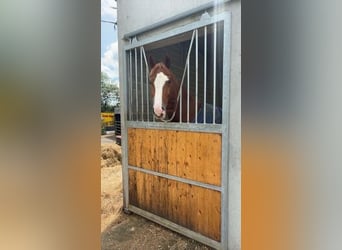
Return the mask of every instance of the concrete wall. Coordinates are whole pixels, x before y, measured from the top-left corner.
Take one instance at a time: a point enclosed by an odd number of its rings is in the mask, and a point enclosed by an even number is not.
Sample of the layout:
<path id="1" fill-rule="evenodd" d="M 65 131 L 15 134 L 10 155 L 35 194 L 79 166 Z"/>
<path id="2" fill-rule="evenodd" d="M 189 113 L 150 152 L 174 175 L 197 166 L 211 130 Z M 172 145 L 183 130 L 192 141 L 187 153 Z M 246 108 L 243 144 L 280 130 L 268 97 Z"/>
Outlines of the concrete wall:
<path id="1" fill-rule="evenodd" d="M 241 1 L 235 1 L 233 0 L 225 4 L 224 9 L 232 12 L 231 42 L 231 53 L 230 96 L 229 153 L 229 203 L 228 207 L 229 215 L 228 245 L 230 250 L 234 250 L 241 249 Z M 205 0 L 163 0 L 165 1 L 155 0 L 144 1 L 138 0 L 118 0 L 118 28 L 119 50 L 119 65 L 120 83 L 123 84 L 123 69 L 124 45 L 129 42 L 122 39 L 125 34 L 132 32 L 143 27 L 173 16 L 211 1 Z M 166 26 L 165 29 L 170 28 Z"/>

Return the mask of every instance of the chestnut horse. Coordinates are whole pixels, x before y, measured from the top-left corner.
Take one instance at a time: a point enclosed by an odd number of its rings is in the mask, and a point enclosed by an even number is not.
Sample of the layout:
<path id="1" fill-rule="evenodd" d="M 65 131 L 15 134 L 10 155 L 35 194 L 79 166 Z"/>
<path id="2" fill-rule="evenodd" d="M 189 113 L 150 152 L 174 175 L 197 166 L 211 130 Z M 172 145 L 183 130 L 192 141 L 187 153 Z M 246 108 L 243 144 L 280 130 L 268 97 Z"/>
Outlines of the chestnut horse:
<path id="1" fill-rule="evenodd" d="M 182 89 L 182 94 L 180 98 L 179 94 L 180 86 L 181 84 L 170 69 L 170 61 L 169 57 L 165 57 L 165 62 L 154 63 L 153 57 L 149 56 L 150 71 L 149 75 L 151 95 L 153 99 L 153 112 L 156 118 L 163 121 L 180 122 L 180 107 L 182 107 L 181 114 L 182 118 L 182 122 L 195 122 L 196 103 L 195 98 L 190 92 L 189 94 L 189 116 L 187 113 L 187 89 L 183 84 Z M 206 104 L 206 123 L 213 123 L 213 106 L 209 104 Z M 203 105 L 198 101 L 197 108 L 198 112 L 197 117 L 197 123 L 204 123 Z M 215 123 L 221 123 L 221 109 L 215 106 Z"/>

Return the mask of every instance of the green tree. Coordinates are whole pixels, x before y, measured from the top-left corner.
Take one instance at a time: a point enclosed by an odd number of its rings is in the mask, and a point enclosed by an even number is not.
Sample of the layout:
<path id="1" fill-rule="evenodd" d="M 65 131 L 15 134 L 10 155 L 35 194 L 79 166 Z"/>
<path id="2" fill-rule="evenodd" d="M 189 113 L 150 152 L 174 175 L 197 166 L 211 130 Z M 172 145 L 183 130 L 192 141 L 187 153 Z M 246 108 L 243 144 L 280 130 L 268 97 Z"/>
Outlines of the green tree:
<path id="1" fill-rule="evenodd" d="M 116 85 L 110 83 L 110 79 L 106 73 L 102 72 L 101 73 L 101 112 L 114 112 L 114 108 L 120 106 L 120 100 L 119 87 Z"/>

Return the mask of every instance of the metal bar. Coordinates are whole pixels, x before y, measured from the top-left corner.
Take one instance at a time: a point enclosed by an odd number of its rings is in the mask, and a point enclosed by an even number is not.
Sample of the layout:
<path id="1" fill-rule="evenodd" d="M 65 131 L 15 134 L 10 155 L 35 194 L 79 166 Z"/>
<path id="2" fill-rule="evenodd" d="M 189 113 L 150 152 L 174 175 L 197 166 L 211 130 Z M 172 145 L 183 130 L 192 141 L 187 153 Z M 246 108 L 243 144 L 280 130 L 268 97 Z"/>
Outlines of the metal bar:
<path id="1" fill-rule="evenodd" d="M 198 107 L 198 29 L 196 29 L 196 34 L 195 32 L 196 36 L 196 63 L 195 68 L 196 66 L 195 72 L 196 70 L 195 77 L 196 88 L 195 93 L 195 123 L 197 123 Z"/>
<path id="2" fill-rule="evenodd" d="M 136 113 L 135 120 L 138 120 L 138 112 L 139 114 L 138 109 L 138 81 L 137 64 L 137 48 L 134 49 L 135 53 L 135 89 L 136 101 L 135 99 L 136 107 Z"/>
<path id="3" fill-rule="evenodd" d="M 223 12 L 222 14 L 218 14 L 207 19 L 201 20 L 197 22 L 192 22 L 186 25 L 182 26 L 178 28 L 172 29 L 168 31 L 162 32 L 148 38 L 140 40 L 134 40 L 134 43 L 132 43 L 125 45 L 124 49 L 127 50 L 142 46 L 148 44 L 175 36 L 183 34 L 183 33 L 191 31 L 214 23 L 219 21 L 223 21 L 225 17 Z"/>
<path id="4" fill-rule="evenodd" d="M 133 118 L 133 112 L 132 108 L 133 104 L 133 91 L 132 93 L 133 85 L 133 80 L 132 63 L 132 50 L 129 50 L 129 57 L 130 55 L 129 62 L 130 66 L 129 71 L 130 78 L 128 86 L 130 90 L 129 99 L 129 120 L 132 120 Z"/>
<path id="5" fill-rule="evenodd" d="M 150 107 L 149 100 L 150 99 L 149 96 L 150 92 L 149 91 L 149 70 L 147 61 L 146 61 L 145 61 L 146 77 L 146 95 L 147 111 L 147 121 L 150 121 L 150 117 L 149 110 L 150 110 L 149 105 Z M 144 59 L 146 60 L 146 58 Z"/>
<path id="6" fill-rule="evenodd" d="M 204 105 L 203 109 L 204 115 L 204 124 L 206 124 L 206 104 L 207 86 L 207 26 L 205 26 L 204 29 L 204 91 L 204 101 L 203 105 Z"/>
<path id="7" fill-rule="evenodd" d="M 130 121 L 128 122 L 127 123 L 127 127 L 132 128 L 154 129 L 167 130 L 195 131 L 198 132 L 216 133 L 221 134 L 222 132 L 222 128 L 221 124 L 202 124 L 188 123 L 190 124 L 184 123 L 172 123 L 152 122 L 154 121 L 148 122 L 134 121 Z"/>
<path id="8" fill-rule="evenodd" d="M 142 49 L 145 63 L 146 73 L 146 88 L 147 104 L 147 121 L 150 121 L 149 112 L 150 107 L 149 106 L 149 69 L 147 60 L 145 51 L 143 46 L 141 47 Z"/>
<path id="9" fill-rule="evenodd" d="M 182 123 L 182 90 L 185 74 L 187 71 L 187 70 L 189 63 L 190 55 L 194 38 L 195 32 L 196 31 L 193 31 L 192 36 L 189 47 L 186 59 L 186 61 L 182 77 L 180 88 L 179 95 L 180 99 L 177 100 L 180 102 L 180 123 Z"/>
<path id="10" fill-rule="evenodd" d="M 204 188 L 221 192 L 221 187 L 196 181 L 175 176 L 158 172 L 157 172 L 150 170 L 141 168 L 134 166 L 128 165 L 128 168 L 133 170 L 156 176 L 162 177 L 168 179 L 192 185 L 197 186 Z"/>
<path id="11" fill-rule="evenodd" d="M 182 99 L 183 93 L 182 89 L 183 90 L 182 86 L 180 86 L 179 93 L 180 96 L 179 101 L 180 112 L 179 113 L 180 117 L 179 118 L 179 122 L 182 123 Z"/>
<path id="12" fill-rule="evenodd" d="M 214 42 L 213 53 L 213 123 L 215 123 L 215 119 L 216 101 L 216 52 L 217 32 L 217 23 L 214 23 L 214 39 L 213 44 Z"/>
<path id="13" fill-rule="evenodd" d="M 230 126 L 230 91 L 231 58 L 231 13 L 225 13 L 226 17 L 224 21 L 223 54 L 223 72 L 219 72 L 222 74 L 222 133 L 221 174 L 221 183 L 222 187 L 221 200 L 221 235 L 225 235 L 221 240 L 224 249 L 228 249 L 234 245 L 233 249 L 236 245 L 236 238 L 241 238 L 241 225 L 240 219 L 235 218 L 237 214 L 241 213 L 240 200 L 235 198 L 241 196 L 241 191 L 239 188 L 240 168 L 238 161 L 240 147 L 230 140 L 230 134 L 240 134 L 239 128 L 241 127 L 236 125 Z M 230 160 L 231 155 L 236 160 Z M 235 212 L 231 214 L 231 208 Z M 229 224 L 234 225 L 230 229 Z M 230 131 L 232 127 L 235 131 Z M 229 181 L 231 177 L 232 182 Z"/>
<path id="14" fill-rule="evenodd" d="M 141 73 L 140 77 L 141 81 L 140 83 L 141 87 L 141 120 L 144 121 L 144 97 L 143 92 L 144 94 L 143 88 L 144 90 L 143 72 L 143 62 L 142 47 L 140 47 L 140 75 Z"/>
<path id="15" fill-rule="evenodd" d="M 174 22 L 179 20 L 190 16 L 196 13 L 201 12 L 205 10 L 225 4 L 225 3 L 231 1 L 229 0 L 224 0 L 219 2 L 217 1 L 210 1 L 210 2 L 188 10 L 179 14 L 152 24 L 136 30 L 132 32 L 128 33 L 123 36 L 123 39 L 127 40 L 138 35 L 152 30 Z"/>
<path id="16" fill-rule="evenodd" d="M 188 57 L 187 72 L 187 123 L 191 122 L 189 120 L 189 101 L 190 87 L 189 89 L 190 81 L 190 56 L 191 58 L 190 53 Z"/>
<path id="17" fill-rule="evenodd" d="M 120 105 L 121 119 L 121 132 L 122 138 L 121 142 L 122 148 L 122 168 L 123 190 L 123 202 L 124 210 L 128 211 L 127 210 L 129 205 L 129 192 L 128 167 L 127 169 L 128 163 L 128 156 L 127 129 L 127 125 L 126 127 L 128 117 L 127 114 L 128 109 L 127 106 L 126 100 L 122 100 L 122 105 Z M 127 69 L 128 68 L 124 67 L 122 83 L 120 80 L 120 96 L 123 97 L 127 97 L 127 92 L 129 85 L 124 83 L 129 82 L 128 80 L 130 77 L 127 73 Z M 128 54 L 124 53 L 123 60 L 123 65 L 127 65 L 127 55 Z M 132 61 L 130 60 L 130 65 Z M 131 52 L 130 50 L 130 54 L 131 56 Z"/>
<path id="18" fill-rule="evenodd" d="M 189 229 L 179 225 L 161 217 L 144 210 L 132 205 L 129 205 L 129 211 L 130 211 L 143 217 L 166 227 L 172 230 L 188 237 L 204 244 L 214 248 L 215 249 L 224 249 L 221 247 L 221 243 L 207 237 L 201 234 L 195 232 Z"/>

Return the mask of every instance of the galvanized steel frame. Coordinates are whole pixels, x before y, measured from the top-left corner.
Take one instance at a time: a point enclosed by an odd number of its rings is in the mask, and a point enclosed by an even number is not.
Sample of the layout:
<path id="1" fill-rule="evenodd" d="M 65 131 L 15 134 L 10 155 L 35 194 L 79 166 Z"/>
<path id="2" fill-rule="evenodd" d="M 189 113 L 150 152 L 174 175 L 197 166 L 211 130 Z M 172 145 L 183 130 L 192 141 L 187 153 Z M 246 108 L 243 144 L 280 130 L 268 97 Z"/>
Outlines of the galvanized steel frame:
<path id="1" fill-rule="evenodd" d="M 228 249 L 227 247 L 223 247 L 221 243 L 206 237 L 187 228 L 179 225 L 163 218 L 154 214 L 150 213 L 135 206 L 131 205 L 129 205 L 128 210 L 132 212 L 142 216 L 148 219 L 164 226 L 174 231 L 186 236 L 190 238 L 198 241 L 202 243 L 210 246 L 216 249 Z"/>
<path id="2" fill-rule="evenodd" d="M 141 168 L 134 166 L 128 165 L 128 168 L 133 170 L 156 176 L 162 177 L 168 179 L 178 181 L 184 183 L 189 184 L 200 187 L 221 192 L 222 191 L 222 187 L 220 186 L 213 185 L 200 182 L 189 179 L 184 178 L 167 174 L 162 173 L 151 170 Z"/>
<path id="3" fill-rule="evenodd" d="M 122 101 L 121 101 L 122 145 L 123 184 L 124 210 L 134 212 L 167 227 L 203 243 L 218 249 L 228 249 L 228 195 L 229 191 L 228 187 L 229 163 L 229 123 L 230 65 L 231 33 L 231 12 L 226 11 L 210 17 L 206 12 L 200 20 L 153 36 L 140 41 L 132 39 L 130 44 L 124 47 L 125 52 L 123 57 L 124 67 L 124 82 L 127 82 L 127 52 L 150 43 L 158 41 L 213 24 L 215 24 L 220 21 L 224 21 L 224 27 L 223 50 L 224 55 L 223 59 L 222 106 L 223 111 L 222 116 L 222 124 L 207 124 L 185 123 L 165 123 L 149 121 L 148 122 L 138 121 L 127 121 L 128 109 L 126 99 L 129 93 L 126 84 L 122 84 L 120 89 Z M 221 166 L 221 187 L 210 185 L 195 181 L 189 181 L 195 185 L 202 186 L 222 192 L 221 193 L 221 241 L 219 242 L 192 231 L 146 211 L 140 209 L 129 204 L 129 181 L 128 170 L 132 169 L 163 177 L 185 182 L 190 182 L 182 178 L 174 177 L 164 174 L 148 170 L 144 170 L 134 166 L 129 166 L 128 161 L 128 128 L 139 128 L 152 129 L 171 130 L 194 131 L 208 133 L 218 133 L 222 135 Z M 204 28 L 205 36 L 208 30 Z M 147 56 L 143 53 L 145 61 Z M 205 49 L 206 47 L 206 39 L 205 41 Z M 129 56 L 131 59 L 131 52 Z"/>

